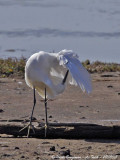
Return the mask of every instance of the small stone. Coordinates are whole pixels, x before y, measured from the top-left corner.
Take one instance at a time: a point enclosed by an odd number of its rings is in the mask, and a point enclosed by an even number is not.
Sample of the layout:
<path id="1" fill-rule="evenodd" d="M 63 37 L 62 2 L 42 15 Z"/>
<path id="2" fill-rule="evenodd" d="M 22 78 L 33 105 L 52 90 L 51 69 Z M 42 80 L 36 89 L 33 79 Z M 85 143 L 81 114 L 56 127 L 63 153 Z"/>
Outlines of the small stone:
<path id="1" fill-rule="evenodd" d="M 18 84 L 21 85 L 24 83 L 20 81 L 19 80 Z"/>
<path id="2" fill-rule="evenodd" d="M 82 117 L 79 119 L 86 119 L 86 117 Z"/>
<path id="3" fill-rule="evenodd" d="M 2 145 L 2 147 L 10 147 L 7 145 Z"/>
<path id="4" fill-rule="evenodd" d="M 35 150 L 34 155 L 39 155 Z"/>
<path id="5" fill-rule="evenodd" d="M 61 151 L 58 153 L 62 156 L 70 156 L 70 150 L 69 149 L 65 151 Z"/>
<path id="6" fill-rule="evenodd" d="M 13 148 L 16 149 L 16 150 L 20 148 L 18 147 Z"/>
<path id="7" fill-rule="evenodd" d="M 61 149 L 65 149 L 65 147 L 61 147 Z"/>
<path id="8" fill-rule="evenodd" d="M 0 108 L 0 113 L 5 111 L 1 109 Z"/>
<path id="9" fill-rule="evenodd" d="M 21 158 L 25 158 L 24 154 L 23 156 L 22 154 Z"/>
<path id="10" fill-rule="evenodd" d="M 8 157 L 12 155 L 7 154 L 3 154 L 4 157 Z"/>
<path id="11" fill-rule="evenodd" d="M 56 123 L 58 123 L 58 121 L 56 120 L 53 121 Z"/>
<path id="12" fill-rule="evenodd" d="M 109 88 L 113 88 L 113 86 L 111 85 L 106 86 Z"/>
<path id="13" fill-rule="evenodd" d="M 83 108 L 85 106 L 80 106 L 78 107 Z"/>
<path id="14" fill-rule="evenodd" d="M 46 142 L 42 142 L 42 144 L 50 144 L 50 142 L 44 141 Z"/>
<path id="15" fill-rule="evenodd" d="M 88 149 L 88 150 L 93 148 L 90 146 L 89 145 L 87 149 Z"/>
<path id="16" fill-rule="evenodd" d="M 51 146 L 50 149 L 50 151 L 55 151 L 55 146 Z"/>

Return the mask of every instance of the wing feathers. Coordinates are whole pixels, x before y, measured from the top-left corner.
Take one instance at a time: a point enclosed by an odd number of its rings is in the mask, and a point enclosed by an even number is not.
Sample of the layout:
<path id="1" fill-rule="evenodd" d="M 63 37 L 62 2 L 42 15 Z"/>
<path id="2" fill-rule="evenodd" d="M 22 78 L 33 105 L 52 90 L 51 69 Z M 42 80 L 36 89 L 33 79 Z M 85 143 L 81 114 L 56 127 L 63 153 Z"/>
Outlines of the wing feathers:
<path id="1" fill-rule="evenodd" d="M 59 55 L 59 59 L 60 63 L 58 64 L 62 65 L 68 69 L 69 69 L 70 72 L 72 76 L 76 82 L 79 87 L 85 92 L 85 90 L 88 94 L 89 93 L 92 91 L 91 80 L 90 75 L 80 62 L 77 55 L 75 54 L 71 51 L 69 51 L 63 50 L 62 53 L 60 51 Z"/>

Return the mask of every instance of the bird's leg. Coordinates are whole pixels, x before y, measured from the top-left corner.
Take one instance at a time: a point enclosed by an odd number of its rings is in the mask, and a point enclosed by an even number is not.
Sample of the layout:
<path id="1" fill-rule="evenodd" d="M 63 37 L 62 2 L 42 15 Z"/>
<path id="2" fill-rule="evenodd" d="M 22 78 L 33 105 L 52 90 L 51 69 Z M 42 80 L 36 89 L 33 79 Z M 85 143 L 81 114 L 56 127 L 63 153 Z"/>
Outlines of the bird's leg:
<path id="1" fill-rule="evenodd" d="M 47 117 L 47 103 L 46 90 L 46 86 L 45 88 L 45 98 L 44 102 L 45 106 L 45 114 L 46 118 L 45 125 L 45 136 L 46 138 L 48 124 Z"/>
<path id="2" fill-rule="evenodd" d="M 32 127 L 32 129 L 35 135 L 34 126 L 32 124 L 32 119 L 34 110 L 36 103 L 36 97 L 35 92 L 35 88 L 33 89 L 34 95 L 34 102 L 32 111 L 30 119 L 30 123 L 28 127 L 28 132 L 27 137 L 29 137 L 30 130 Z"/>
<path id="3" fill-rule="evenodd" d="M 32 129 L 35 134 L 34 128 L 32 124 L 32 119 L 35 106 L 36 102 L 35 89 L 34 87 L 33 91 L 34 95 L 34 102 L 31 115 L 30 119 L 30 123 L 19 131 L 20 132 L 26 128 L 28 128 L 28 132 L 27 137 L 29 137 L 30 130 L 32 127 Z"/>
<path id="4" fill-rule="evenodd" d="M 68 69 L 62 82 L 63 86 L 66 81 L 68 76 L 69 71 Z"/>

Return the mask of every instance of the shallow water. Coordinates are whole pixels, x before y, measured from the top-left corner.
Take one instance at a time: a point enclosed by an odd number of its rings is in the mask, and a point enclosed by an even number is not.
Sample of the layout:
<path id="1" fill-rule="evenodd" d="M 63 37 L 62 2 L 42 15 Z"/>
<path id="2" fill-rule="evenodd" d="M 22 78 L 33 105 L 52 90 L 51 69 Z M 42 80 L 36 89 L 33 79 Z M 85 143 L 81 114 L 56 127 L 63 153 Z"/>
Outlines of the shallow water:
<path id="1" fill-rule="evenodd" d="M 50 52 L 54 51 L 57 52 L 63 49 L 71 49 L 79 54 L 81 60 L 89 59 L 92 61 L 99 60 L 109 62 L 120 62 L 120 1 L 118 0 L 80 0 L 72 1 L 74 0 L 63 0 L 59 1 L 55 0 L 50 1 L 48 0 L 23 0 L 19 1 L 15 0 L 0 0 L 0 57 L 4 58 L 9 57 L 19 57 L 23 56 L 28 57 L 35 52 L 42 50 Z"/>

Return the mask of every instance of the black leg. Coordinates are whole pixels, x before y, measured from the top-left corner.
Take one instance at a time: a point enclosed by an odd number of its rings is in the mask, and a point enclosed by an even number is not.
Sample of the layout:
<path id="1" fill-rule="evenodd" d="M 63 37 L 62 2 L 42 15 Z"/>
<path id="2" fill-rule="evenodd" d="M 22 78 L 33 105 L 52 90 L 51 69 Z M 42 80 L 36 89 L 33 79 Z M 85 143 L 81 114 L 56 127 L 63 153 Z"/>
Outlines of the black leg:
<path id="1" fill-rule="evenodd" d="M 46 118 L 45 125 L 45 136 L 46 138 L 47 130 L 48 123 L 47 118 L 47 103 L 46 90 L 46 86 L 45 89 L 45 98 L 44 102 L 45 106 L 45 114 Z"/>
<path id="2" fill-rule="evenodd" d="M 31 115 L 30 119 L 30 123 L 19 131 L 20 132 L 26 128 L 28 127 L 28 132 L 27 137 L 29 137 L 30 130 L 32 127 L 32 129 L 35 134 L 34 128 L 32 124 L 32 119 L 35 106 L 36 102 L 35 89 L 34 87 L 33 92 L 34 99 L 33 104 L 34 102 Z"/>
<path id="3" fill-rule="evenodd" d="M 34 133 L 35 133 L 34 128 L 32 125 L 32 119 L 34 110 L 36 103 L 36 98 L 35 91 L 35 87 L 33 90 L 34 101 L 33 99 L 33 106 L 31 115 L 30 120 L 30 124 L 29 124 L 27 137 L 29 137 L 29 135 L 31 127 L 32 127 Z"/>
<path id="4" fill-rule="evenodd" d="M 35 106 L 36 102 L 35 89 L 34 87 L 33 92 L 34 98 L 33 102 L 33 106 L 31 115 L 30 120 L 30 125 L 32 123 L 32 119 Z"/>

